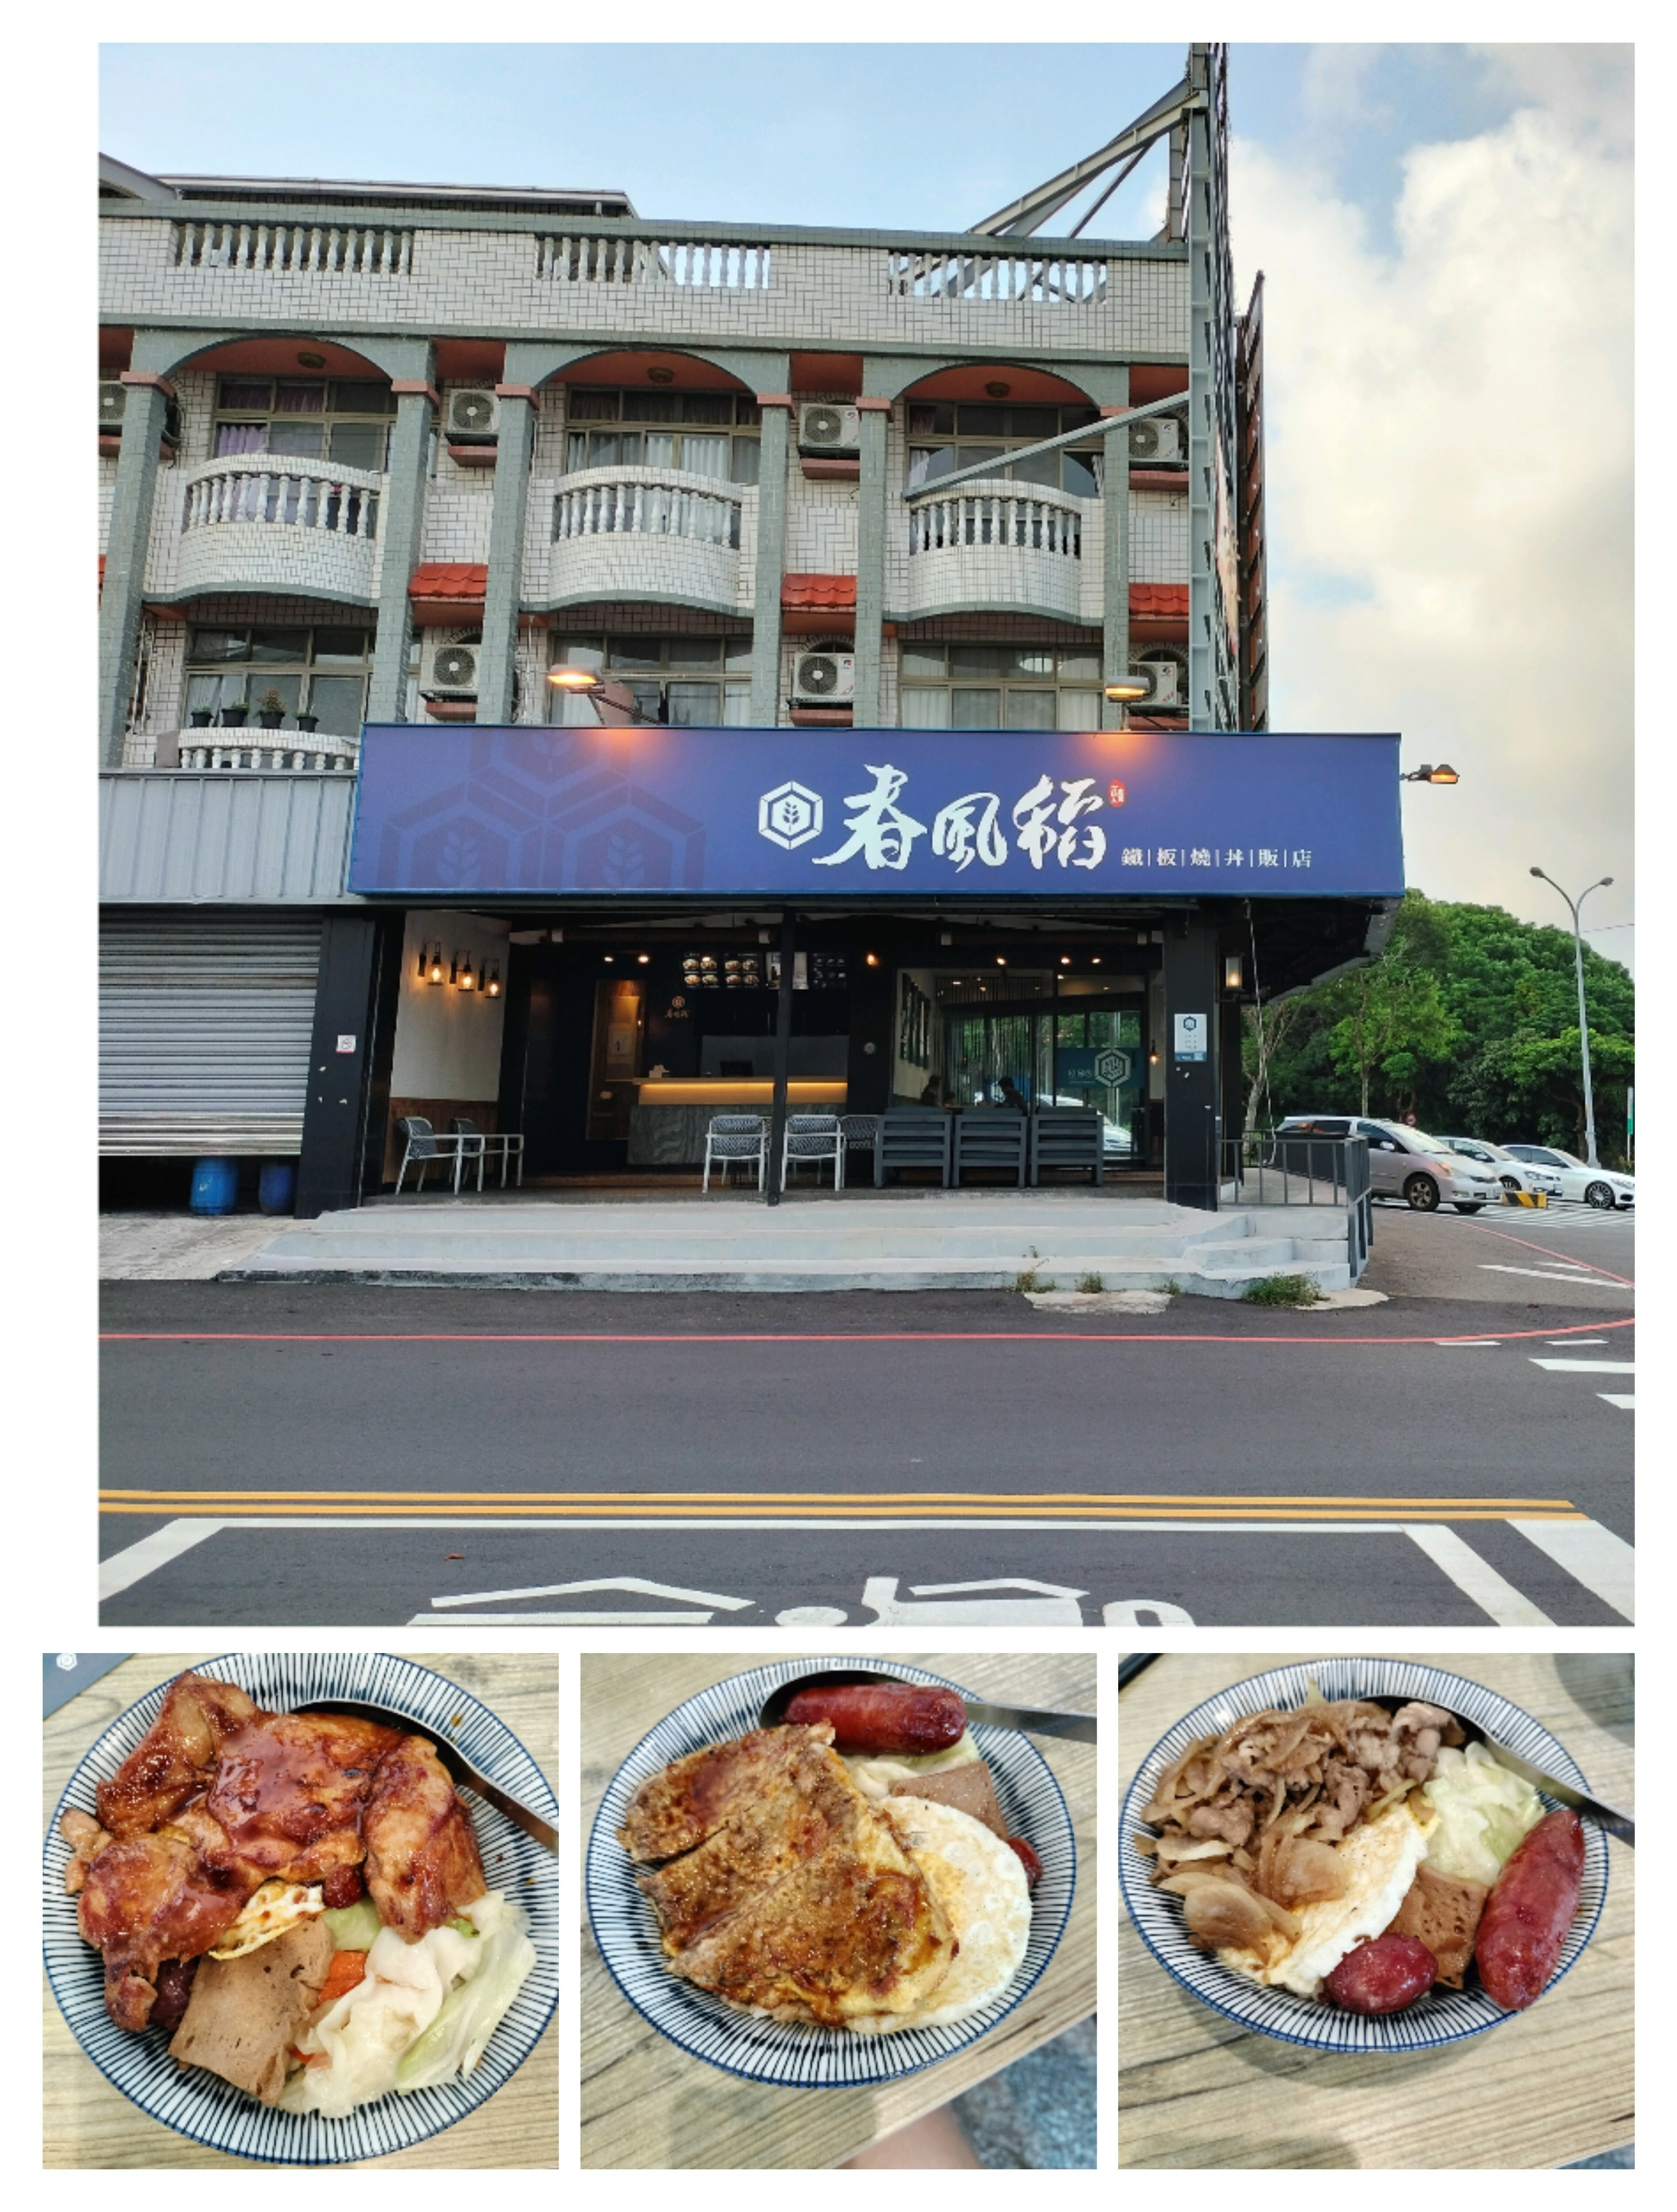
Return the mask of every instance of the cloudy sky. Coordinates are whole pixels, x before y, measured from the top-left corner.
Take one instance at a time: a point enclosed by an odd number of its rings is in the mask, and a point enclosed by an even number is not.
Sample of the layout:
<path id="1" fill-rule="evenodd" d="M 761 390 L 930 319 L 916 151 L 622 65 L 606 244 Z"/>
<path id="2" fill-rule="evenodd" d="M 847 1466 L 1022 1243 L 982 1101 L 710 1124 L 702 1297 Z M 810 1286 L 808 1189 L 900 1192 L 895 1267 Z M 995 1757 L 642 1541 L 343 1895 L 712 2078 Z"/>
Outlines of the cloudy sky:
<path id="1" fill-rule="evenodd" d="M 1629 960 L 1631 933 L 1631 65 L 1627 46 L 1236 46 L 1231 51 L 1233 243 L 1240 289 L 1266 273 L 1273 725 L 1285 729 L 1401 728 L 1408 762 L 1449 760 L 1463 777 L 1454 791 L 1411 787 L 1405 798 L 1411 881 L 1436 896 L 1502 903 L 1531 920 L 1565 921 L 1559 898 L 1527 872 L 1537 862 L 1571 890 L 1611 873 L 1586 910 L 1600 951 Z M 260 173 L 623 188 L 645 216 L 961 229 L 1098 144 L 1176 80 L 1182 46 L 336 46 L 326 99 L 316 47 L 192 45 L 104 48 L 100 144 L 136 166 L 173 173 Z M 1163 157 L 1155 157 L 1100 211 L 1090 235 L 1146 236 L 1158 223 Z"/>

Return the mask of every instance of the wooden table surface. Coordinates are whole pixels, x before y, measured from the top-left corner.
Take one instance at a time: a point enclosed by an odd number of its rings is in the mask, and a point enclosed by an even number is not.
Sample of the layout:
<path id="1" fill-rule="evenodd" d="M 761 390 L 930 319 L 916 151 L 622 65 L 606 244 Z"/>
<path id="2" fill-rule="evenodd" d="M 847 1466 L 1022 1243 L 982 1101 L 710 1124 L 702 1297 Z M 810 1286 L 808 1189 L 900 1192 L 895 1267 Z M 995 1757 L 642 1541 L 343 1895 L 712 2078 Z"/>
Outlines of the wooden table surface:
<path id="1" fill-rule="evenodd" d="M 1633 2141 L 1633 1850 L 1610 1840 L 1607 1903 L 1595 1936 L 1559 1989 L 1528 2011 L 1466 2043 L 1407 2057 L 1321 2056 L 1242 2029 L 1189 1996 L 1155 1962 L 1119 1906 L 1119 2160 L 1128 2167 L 1537 2168 L 1559 2166 Z M 1495 1690 L 1534 1715 L 1568 1750 L 1598 1794 L 1616 1805 L 1634 1808 L 1632 1661 L 1620 1655 L 1394 1656 L 1425 1659 Z M 1251 1674 L 1317 1655 L 1273 1653 L 1254 1656 L 1164 1655 L 1128 1686 L 1119 1698 L 1120 1793 L 1166 1729 L 1202 1699 Z"/>
<path id="2" fill-rule="evenodd" d="M 52 2168 L 253 2168 L 258 2163 L 198 2146 L 150 2118 L 112 2085 L 82 2053 L 47 1985 L 45 1992 L 43 2165 Z M 363 2168 L 555 2167 L 558 2151 L 557 2016 L 533 2051 L 504 2087 L 476 2113 L 441 2134 L 398 2153 L 357 2163 Z M 557 1662 L 552 1655 L 484 1656 L 404 1654 L 472 1692 L 507 1723 L 553 1782 L 557 1766 Z M 76 1765 L 100 1734 L 148 1690 L 214 1654 L 135 1656 L 69 1701 L 45 1723 L 45 1827 Z"/>
<path id="3" fill-rule="evenodd" d="M 584 2168 L 818 2168 L 833 2166 L 1052 2039 L 1095 2010 L 1095 1746 L 1032 1737 L 1053 1771 L 1072 1813 L 1079 1856 L 1077 1890 L 1066 1929 L 1053 1960 L 1034 1989 L 995 2029 L 964 2052 L 897 2082 L 850 2089 L 787 2090 L 738 2080 L 688 2056 L 650 2027 L 618 1992 L 583 1924 L 581 2007 L 581 2157 Z M 581 1658 L 582 1847 L 602 1794 L 626 1754 L 672 1707 L 714 1683 L 765 1662 L 761 1656 L 717 1658 L 708 1655 L 586 1655 Z M 930 1656 L 897 1655 L 993 1701 L 1095 1711 L 1096 1659 L 1085 1654 Z M 889 1667 L 891 1660 L 869 1652 L 866 1662 Z"/>

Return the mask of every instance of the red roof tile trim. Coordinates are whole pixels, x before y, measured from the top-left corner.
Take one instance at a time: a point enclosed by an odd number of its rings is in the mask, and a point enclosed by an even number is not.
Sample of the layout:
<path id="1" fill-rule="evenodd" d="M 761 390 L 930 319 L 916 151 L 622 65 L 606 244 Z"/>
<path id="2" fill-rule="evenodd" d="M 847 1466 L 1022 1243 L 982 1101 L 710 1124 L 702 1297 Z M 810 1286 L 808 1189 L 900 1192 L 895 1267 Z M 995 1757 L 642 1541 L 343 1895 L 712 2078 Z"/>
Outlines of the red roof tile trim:
<path id="1" fill-rule="evenodd" d="M 781 605 L 785 608 L 855 609 L 858 580 L 854 574 L 787 574 L 781 579 Z"/>
<path id="2" fill-rule="evenodd" d="M 1187 618 L 1189 614 L 1189 586 L 1185 584 L 1156 584 L 1131 582 L 1129 614 L 1133 617 Z"/>
<path id="3" fill-rule="evenodd" d="M 487 563 L 434 562 L 422 564 L 414 571 L 410 586 L 410 598 L 415 600 L 459 600 L 481 605 L 485 598 L 487 586 Z"/>

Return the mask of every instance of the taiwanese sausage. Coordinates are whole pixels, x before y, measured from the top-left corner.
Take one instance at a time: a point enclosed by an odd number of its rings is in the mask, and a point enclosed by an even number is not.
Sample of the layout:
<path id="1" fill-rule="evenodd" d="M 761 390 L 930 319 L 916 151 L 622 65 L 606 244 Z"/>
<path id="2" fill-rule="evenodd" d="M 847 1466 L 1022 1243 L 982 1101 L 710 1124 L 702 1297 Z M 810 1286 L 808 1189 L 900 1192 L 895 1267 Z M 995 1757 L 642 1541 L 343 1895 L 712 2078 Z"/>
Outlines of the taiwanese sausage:
<path id="1" fill-rule="evenodd" d="M 939 1752 L 956 1745 L 966 1729 L 965 1709 L 959 1694 L 949 1690 L 886 1684 L 823 1687 L 802 1690 L 790 1702 L 784 1717 L 788 1723 L 807 1725 L 824 1723 L 833 1726 L 835 1750 L 848 1753 L 924 1755 Z"/>
<path id="2" fill-rule="evenodd" d="M 1028 1889 L 1033 1891 L 1042 1878 L 1043 1870 L 1040 1858 L 1030 1844 L 1023 1838 L 1012 1837 L 1007 1839 L 1011 1848 L 1019 1859 L 1026 1875 Z"/>
<path id="3" fill-rule="evenodd" d="M 1437 1969 L 1433 1954 L 1418 1937 L 1387 1933 L 1357 1946 L 1325 1977 L 1324 1990 L 1332 2001 L 1346 2008 L 1365 2014 L 1384 2014 L 1404 2008 L 1432 1986 Z"/>
<path id="4" fill-rule="evenodd" d="M 1484 1988 L 1495 2002 L 1509 2009 L 1524 2009 L 1542 1993 L 1557 1964 L 1580 1899 L 1584 1861 L 1583 1832 L 1577 1813 L 1559 1808 L 1547 1814 L 1529 1832 L 1508 1860 L 1486 1902 L 1477 1934 L 1474 1955 Z"/>

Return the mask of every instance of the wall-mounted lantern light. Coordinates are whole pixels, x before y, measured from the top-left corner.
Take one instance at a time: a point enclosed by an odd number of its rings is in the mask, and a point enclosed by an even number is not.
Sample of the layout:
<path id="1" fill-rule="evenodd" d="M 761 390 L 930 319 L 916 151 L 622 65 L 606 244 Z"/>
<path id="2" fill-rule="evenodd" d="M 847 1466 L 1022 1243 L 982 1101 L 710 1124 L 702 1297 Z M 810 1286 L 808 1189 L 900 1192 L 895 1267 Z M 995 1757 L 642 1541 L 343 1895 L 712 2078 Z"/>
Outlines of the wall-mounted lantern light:
<path id="1" fill-rule="evenodd" d="M 1225 957 L 1224 963 L 1224 988 L 1227 992 L 1238 993 L 1243 988 L 1243 968 L 1241 956 L 1237 954 Z"/>
<path id="2" fill-rule="evenodd" d="M 422 949 L 419 967 L 420 977 L 429 985 L 441 986 L 445 981 L 441 941 L 436 939 L 428 949 Z"/>
<path id="3" fill-rule="evenodd" d="M 1151 686 L 1149 678 L 1139 673 L 1132 672 L 1107 683 L 1104 687 L 1104 696 L 1108 700 L 1122 703 L 1132 703 L 1145 699 L 1150 696 Z"/>
<path id="4" fill-rule="evenodd" d="M 469 951 L 464 954 L 456 952 L 450 973 L 450 982 L 461 991 L 471 992 L 476 988 L 477 981 Z"/>
<path id="5" fill-rule="evenodd" d="M 501 983 L 499 962 L 485 962 L 483 973 L 483 994 L 487 999 L 498 999 L 501 994 Z"/>

